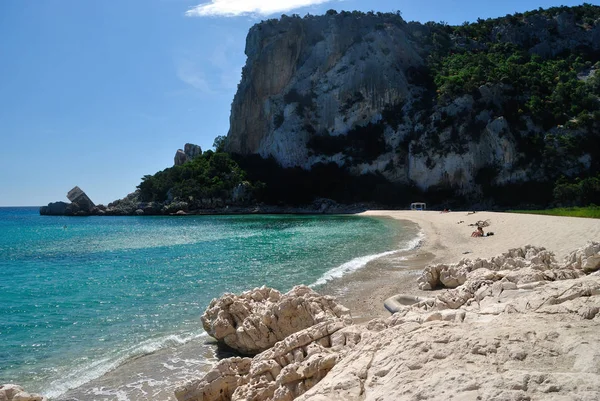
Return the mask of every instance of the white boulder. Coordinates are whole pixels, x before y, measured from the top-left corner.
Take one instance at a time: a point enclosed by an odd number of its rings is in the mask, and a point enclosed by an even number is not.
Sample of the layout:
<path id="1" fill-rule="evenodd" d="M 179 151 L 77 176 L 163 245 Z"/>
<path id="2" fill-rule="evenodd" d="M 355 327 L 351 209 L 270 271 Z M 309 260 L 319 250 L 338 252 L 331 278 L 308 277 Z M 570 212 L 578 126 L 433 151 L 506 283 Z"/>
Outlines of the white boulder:
<path id="1" fill-rule="evenodd" d="M 289 335 L 319 323 L 339 318 L 350 319 L 350 313 L 348 309 L 337 303 L 334 297 L 328 296 L 322 296 L 306 286 L 296 286 L 286 294 L 282 294 L 277 290 L 265 287 L 259 288 L 238 295 L 227 293 L 220 298 L 213 300 L 201 318 L 205 331 L 219 341 L 245 355 L 254 355 L 270 348 L 277 342 L 283 340 Z"/>

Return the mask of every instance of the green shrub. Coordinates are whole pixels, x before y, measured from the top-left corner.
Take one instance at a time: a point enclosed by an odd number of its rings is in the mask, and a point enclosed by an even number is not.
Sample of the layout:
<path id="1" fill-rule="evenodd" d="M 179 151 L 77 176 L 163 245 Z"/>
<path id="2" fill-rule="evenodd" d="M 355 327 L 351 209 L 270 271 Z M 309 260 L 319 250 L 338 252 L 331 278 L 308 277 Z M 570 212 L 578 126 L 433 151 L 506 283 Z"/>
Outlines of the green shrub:
<path id="1" fill-rule="evenodd" d="M 165 202 L 170 195 L 175 198 L 186 201 L 192 201 L 207 198 L 230 198 L 232 189 L 245 180 L 245 173 L 231 157 L 226 153 L 208 150 L 201 155 L 182 165 L 168 168 L 153 175 L 147 175 L 142 178 L 142 182 L 137 186 L 141 200 L 146 202 L 153 201 Z"/>

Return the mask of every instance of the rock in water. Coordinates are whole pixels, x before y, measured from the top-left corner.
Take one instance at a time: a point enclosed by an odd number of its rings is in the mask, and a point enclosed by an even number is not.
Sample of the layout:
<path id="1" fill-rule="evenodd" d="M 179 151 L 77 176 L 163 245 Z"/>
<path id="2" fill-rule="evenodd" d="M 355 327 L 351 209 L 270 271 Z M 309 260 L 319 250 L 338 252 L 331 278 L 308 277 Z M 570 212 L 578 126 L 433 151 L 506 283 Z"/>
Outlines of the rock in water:
<path id="1" fill-rule="evenodd" d="M 228 358 L 221 361 L 201 379 L 192 381 L 177 388 L 174 393 L 179 401 L 271 400 L 291 400 L 307 391 L 323 379 L 335 365 L 346 348 L 354 346 L 361 338 L 348 326 L 349 320 L 337 319 L 320 323 L 291 335 L 276 344 L 272 348 L 261 353 L 252 358 Z"/>
<path id="2" fill-rule="evenodd" d="M 277 342 L 294 333 L 319 323 L 333 319 L 350 319 L 350 313 L 348 309 L 336 302 L 335 298 L 330 296 L 322 296 L 305 286 L 296 286 L 287 293 L 282 295 L 278 290 L 264 287 L 245 292 L 240 295 L 230 294 L 224 294 L 221 298 L 213 300 L 201 318 L 205 331 L 219 341 L 245 355 L 254 355 L 270 348 Z"/>
<path id="3" fill-rule="evenodd" d="M 40 215 L 65 215 L 66 213 L 67 208 L 69 204 L 65 202 L 60 201 L 58 202 L 52 202 L 50 203 L 46 206 L 42 206 L 40 209 Z"/>
<path id="4" fill-rule="evenodd" d="M 76 186 L 68 192 L 67 197 L 71 202 L 78 205 L 79 209 L 85 212 L 91 212 L 95 205 L 83 190 Z"/>
<path id="5" fill-rule="evenodd" d="M 71 202 L 70 204 L 61 201 L 50 203 L 46 206 L 40 207 L 40 215 L 78 215 L 83 216 L 91 214 L 95 211 L 96 206 L 87 195 L 86 193 L 77 186 L 76 186 L 67 193 L 67 197 Z"/>

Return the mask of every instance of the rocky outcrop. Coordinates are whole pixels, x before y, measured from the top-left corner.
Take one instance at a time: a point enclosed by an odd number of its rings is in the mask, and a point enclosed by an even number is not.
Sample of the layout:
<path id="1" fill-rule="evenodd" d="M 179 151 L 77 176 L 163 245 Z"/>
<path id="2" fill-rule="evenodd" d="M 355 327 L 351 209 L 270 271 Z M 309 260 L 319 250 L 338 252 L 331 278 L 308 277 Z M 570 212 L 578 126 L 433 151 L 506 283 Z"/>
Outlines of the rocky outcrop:
<path id="1" fill-rule="evenodd" d="M 600 244 L 596 242 L 589 242 L 588 245 L 571 253 L 565 260 L 563 264 L 559 264 L 556 260 L 553 253 L 542 248 L 529 245 L 519 248 L 512 249 L 502 255 L 488 259 L 477 259 L 473 261 L 469 259 L 464 259 L 454 264 L 440 264 L 428 266 L 417 280 L 420 290 L 431 290 L 439 287 L 454 288 L 461 286 L 469 280 L 484 280 L 495 281 L 502 280 L 519 285 L 535 282 L 574 278 L 599 269 L 600 265 Z"/>
<path id="2" fill-rule="evenodd" d="M 222 360 L 203 378 L 181 386 L 175 391 L 178 401 L 247 400 L 339 400 L 344 401 L 398 399 L 445 400 L 450 398 L 490 400 L 505 399 L 563 399 L 596 400 L 600 392 L 600 376 L 596 329 L 600 320 L 600 274 L 583 275 L 583 266 L 593 266 L 600 255 L 598 243 L 591 243 L 571 253 L 562 264 L 556 262 L 554 255 L 539 247 L 528 246 L 511 250 L 495 258 L 476 261 L 480 266 L 465 273 L 466 279 L 454 289 L 442 291 L 431 298 L 403 297 L 397 304 L 397 312 L 387 319 L 377 318 L 363 326 L 349 325 L 347 320 L 334 318 L 294 333 L 252 358 L 230 358 Z M 271 292 L 264 289 L 254 293 L 255 302 L 265 302 Z M 532 271 L 541 271 L 540 281 L 531 281 Z M 440 276 L 443 270 L 427 268 Z M 271 314 L 270 308 L 257 313 Z"/>
<path id="3" fill-rule="evenodd" d="M 86 212 L 91 212 L 95 205 L 83 190 L 76 186 L 67 193 L 67 197 L 72 203 L 78 205 L 79 209 Z"/>
<path id="4" fill-rule="evenodd" d="M 333 135 L 346 135 L 351 128 L 379 120 L 382 109 L 404 103 L 411 95 L 406 72 L 422 65 L 423 61 L 405 28 L 406 23 L 397 15 L 384 20 L 373 15 L 366 15 L 359 18 L 343 14 L 304 18 L 282 17 L 280 21 L 272 20 L 253 26 L 247 36 L 246 49 L 247 61 L 238 90 L 233 101 L 227 144 L 228 151 L 242 154 L 257 153 L 265 157 L 273 156 L 284 166 L 309 166 L 320 159 L 310 158 L 306 144 L 310 136 L 323 132 Z"/>
<path id="5" fill-rule="evenodd" d="M 0 401 L 47 401 L 48 399 L 42 395 L 36 394 L 32 394 L 27 392 L 20 386 L 13 384 L 5 384 L 0 386 Z"/>
<path id="6" fill-rule="evenodd" d="M 174 158 L 174 165 L 177 166 L 181 165 L 187 162 L 193 160 L 197 156 L 202 154 L 202 150 L 200 146 L 194 144 L 186 143 L 183 150 L 182 149 L 178 149 Z"/>
<path id="7" fill-rule="evenodd" d="M 342 319 L 332 319 L 292 334 L 269 349 L 251 358 L 228 358 L 221 361 L 202 379 L 188 383 L 176 389 L 175 394 L 179 401 L 248 400 L 292 400 L 317 384 L 335 365 L 344 349 L 356 344 L 360 339 L 360 335 L 347 326 L 349 322 Z"/>
<path id="8" fill-rule="evenodd" d="M 385 177 L 391 184 L 424 191 L 449 190 L 458 195 L 469 195 L 470 199 L 484 197 L 485 188 L 536 182 L 554 181 L 562 174 L 575 178 L 586 173 L 595 162 L 594 152 L 583 147 L 573 152 L 556 142 L 556 138 L 581 138 L 593 132 L 562 125 L 548 128 L 537 118 L 527 114 L 528 110 L 517 97 L 530 95 L 506 78 L 484 83 L 470 93 L 444 98 L 431 88 L 435 69 L 441 68 L 439 64 L 428 64 L 431 55 L 434 60 L 445 47 L 452 53 L 487 51 L 491 45 L 508 44 L 519 46 L 524 54 L 536 54 L 545 58 L 556 57 L 567 49 L 580 48 L 595 52 L 599 49 L 600 25 L 595 17 L 581 20 L 582 9 L 566 9 L 562 13 L 535 12 L 498 20 L 488 34 L 465 38 L 460 30 L 433 24 L 407 23 L 397 14 L 346 12 L 330 12 L 323 16 L 289 17 L 261 22 L 249 30 L 245 50 L 247 59 L 232 107 L 226 145 L 228 151 L 245 155 L 257 154 L 265 158 L 274 158 L 282 167 L 300 167 L 309 171 L 316 165 L 334 163 L 354 176 L 373 174 Z M 532 160 L 532 146 L 554 150 L 558 157 L 546 165 Z"/>
<path id="9" fill-rule="evenodd" d="M 69 203 L 61 201 L 57 201 L 59 202 L 52 202 L 50 203 L 46 206 L 42 206 L 40 209 L 40 215 L 65 215 L 68 207 Z"/>
<path id="10" fill-rule="evenodd" d="M 67 193 L 67 198 L 71 201 L 70 205 L 63 201 L 51 203 L 40 208 L 40 215 L 59 215 L 82 216 L 86 216 L 92 214 L 97 214 L 98 210 L 99 210 L 83 190 L 76 186 Z"/>
<path id="11" fill-rule="evenodd" d="M 600 268 L 600 243 L 598 242 L 591 241 L 584 247 L 570 253 L 565 259 L 565 263 L 566 265 L 576 269 L 582 269 L 585 273 L 597 272 Z"/>
<path id="12" fill-rule="evenodd" d="M 245 355 L 254 355 L 272 347 L 279 341 L 283 340 L 290 335 L 319 323 L 326 322 L 332 319 L 344 318 L 350 319 L 349 310 L 336 302 L 334 298 L 329 296 L 322 296 L 305 286 L 297 286 L 284 295 L 274 289 L 264 287 L 245 292 L 239 295 L 231 294 L 226 294 L 219 298 L 212 301 L 201 318 L 205 331 L 219 341 Z"/>
<path id="13" fill-rule="evenodd" d="M 459 399 L 468 400 L 564 399 L 593 400 L 600 394 L 600 373 L 597 362 L 600 358 L 595 333 L 599 321 L 598 308 L 600 304 L 600 281 L 598 277 L 585 277 L 577 279 L 549 283 L 532 290 L 507 290 L 499 296 L 490 294 L 468 307 L 455 311 L 423 312 L 408 309 L 385 320 L 372 321 L 362 333 L 362 340 L 344 356 L 320 383 L 296 399 L 301 401 L 406 399 L 433 400 Z M 456 320 L 457 312 L 461 313 L 461 318 Z"/>

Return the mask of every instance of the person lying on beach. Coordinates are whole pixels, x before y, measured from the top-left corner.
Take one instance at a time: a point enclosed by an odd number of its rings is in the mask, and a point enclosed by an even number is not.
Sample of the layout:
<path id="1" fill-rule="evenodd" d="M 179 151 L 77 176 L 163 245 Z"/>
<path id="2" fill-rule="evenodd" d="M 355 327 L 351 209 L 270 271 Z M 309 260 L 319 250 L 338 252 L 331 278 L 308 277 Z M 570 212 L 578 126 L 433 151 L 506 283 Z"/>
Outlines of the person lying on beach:
<path id="1" fill-rule="evenodd" d="M 482 227 L 478 226 L 476 231 L 473 232 L 471 236 L 474 237 L 482 237 L 484 236 L 484 232 Z"/>

